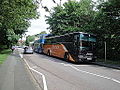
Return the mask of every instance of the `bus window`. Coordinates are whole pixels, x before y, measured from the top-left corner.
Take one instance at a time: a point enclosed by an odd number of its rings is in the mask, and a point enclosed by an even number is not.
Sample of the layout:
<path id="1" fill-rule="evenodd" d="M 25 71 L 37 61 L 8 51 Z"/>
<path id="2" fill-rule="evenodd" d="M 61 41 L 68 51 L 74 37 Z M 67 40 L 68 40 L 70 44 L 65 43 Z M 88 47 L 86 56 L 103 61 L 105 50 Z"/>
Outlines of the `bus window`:
<path id="1" fill-rule="evenodd" d="M 74 45 L 79 46 L 78 43 L 79 45 L 79 35 L 75 35 L 74 38 Z"/>
<path id="2" fill-rule="evenodd" d="M 86 51 L 90 50 L 88 51 L 93 51 L 95 47 L 96 37 L 92 35 L 88 34 L 80 34 L 80 50 L 88 50 Z"/>
<path id="3" fill-rule="evenodd" d="M 51 43 L 55 44 L 57 42 L 56 39 L 57 38 L 51 38 Z"/>
<path id="4" fill-rule="evenodd" d="M 46 39 L 45 42 L 46 44 L 50 44 L 51 42 L 51 40 L 50 39 Z"/>
<path id="5" fill-rule="evenodd" d="M 96 37 L 92 35 L 90 35 L 89 40 L 91 42 L 96 42 Z"/>
<path id="6" fill-rule="evenodd" d="M 80 34 L 80 40 L 87 41 L 89 40 L 89 35 L 87 34 Z"/>

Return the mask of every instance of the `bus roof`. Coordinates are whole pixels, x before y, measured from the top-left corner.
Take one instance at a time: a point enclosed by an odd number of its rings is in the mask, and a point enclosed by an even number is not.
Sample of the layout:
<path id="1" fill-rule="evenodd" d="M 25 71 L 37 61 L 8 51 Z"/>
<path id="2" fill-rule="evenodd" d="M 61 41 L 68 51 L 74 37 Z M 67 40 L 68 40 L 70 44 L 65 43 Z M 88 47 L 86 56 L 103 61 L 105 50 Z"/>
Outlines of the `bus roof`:
<path id="1" fill-rule="evenodd" d="M 87 34 L 91 35 L 96 36 L 96 35 L 90 33 L 80 32 L 71 32 L 73 33 L 68 33 L 63 35 L 59 35 L 58 37 L 58 35 L 54 36 L 52 34 L 45 36 L 50 39 L 60 37 L 69 35 L 76 34 Z"/>

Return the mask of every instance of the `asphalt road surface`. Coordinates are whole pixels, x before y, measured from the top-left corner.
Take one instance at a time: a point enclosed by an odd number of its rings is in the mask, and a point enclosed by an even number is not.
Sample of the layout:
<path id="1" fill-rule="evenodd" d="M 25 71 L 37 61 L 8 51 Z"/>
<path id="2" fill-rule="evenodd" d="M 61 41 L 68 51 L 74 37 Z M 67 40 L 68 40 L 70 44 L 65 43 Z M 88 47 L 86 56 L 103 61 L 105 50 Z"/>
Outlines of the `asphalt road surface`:
<path id="1" fill-rule="evenodd" d="M 35 54 L 25 54 L 23 55 L 25 62 L 26 63 L 27 63 L 29 68 L 31 69 L 32 73 L 36 79 L 37 83 L 38 81 L 39 86 L 45 90 L 120 90 L 120 70 L 113 69 L 105 67 L 95 65 L 91 64 L 74 64 L 69 62 L 63 61 L 63 60 L 52 57 L 47 56 L 45 55 L 39 54 L 33 53 Z"/>

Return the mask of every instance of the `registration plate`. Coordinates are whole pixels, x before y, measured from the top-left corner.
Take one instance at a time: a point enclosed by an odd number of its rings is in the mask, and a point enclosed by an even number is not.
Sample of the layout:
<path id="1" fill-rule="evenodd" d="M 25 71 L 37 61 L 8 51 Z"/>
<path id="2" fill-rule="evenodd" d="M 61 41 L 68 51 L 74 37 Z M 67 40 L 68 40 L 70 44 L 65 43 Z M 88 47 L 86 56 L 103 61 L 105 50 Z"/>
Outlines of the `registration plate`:
<path id="1" fill-rule="evenodd" d="M 92 58 L 87 58 L 87 60 L 92 60 Z"/>

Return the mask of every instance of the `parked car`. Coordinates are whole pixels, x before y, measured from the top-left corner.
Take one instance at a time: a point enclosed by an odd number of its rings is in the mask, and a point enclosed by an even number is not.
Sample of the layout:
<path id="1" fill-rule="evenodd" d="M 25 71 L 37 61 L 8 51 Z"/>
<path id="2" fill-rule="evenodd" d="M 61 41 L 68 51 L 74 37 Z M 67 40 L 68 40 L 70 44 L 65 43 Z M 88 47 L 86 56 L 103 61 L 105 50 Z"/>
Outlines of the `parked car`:
<path id="1" fill-rule="evenodd" d="M 24 52 L 22 53 L 27 54 L 33 54 L 33 50 L 32 47 L 25 47 L 24 50 Z"/>

